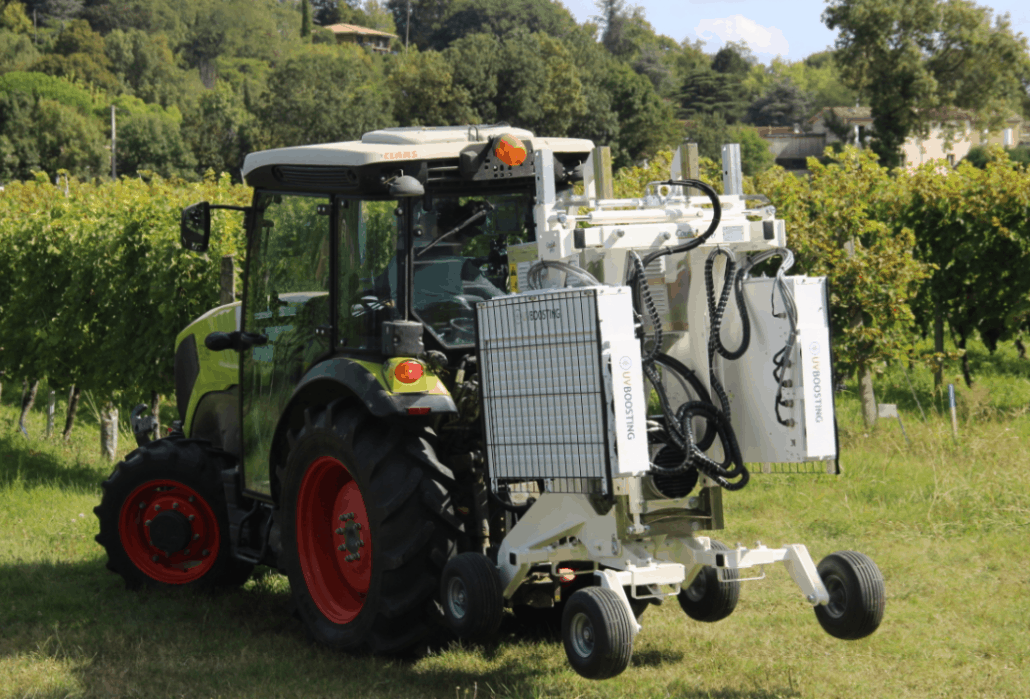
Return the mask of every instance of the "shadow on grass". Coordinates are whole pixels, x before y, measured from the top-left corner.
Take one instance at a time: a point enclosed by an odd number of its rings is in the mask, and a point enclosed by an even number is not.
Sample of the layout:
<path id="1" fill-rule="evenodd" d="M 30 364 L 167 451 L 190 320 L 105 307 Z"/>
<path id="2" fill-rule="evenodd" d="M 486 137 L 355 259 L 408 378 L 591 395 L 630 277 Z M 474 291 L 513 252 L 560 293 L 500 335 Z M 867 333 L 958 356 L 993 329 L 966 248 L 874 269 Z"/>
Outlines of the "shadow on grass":
<path id="1" fill-rule="evenodd" d="M 729 689 L 715 690 L 690 687 L 681 681 L 676 681 L 668 688 L 666 696 L 670 699 L 781 699 L 801 696 L 800 691 L 792 687 L 784 687 L 772 689 L 755 689 L 743 690 Z"/>
<path id="2" fill-rule="evenodd" d="M 17 432 L 0 435 L 0 484 L 20 482 L 28 486 L 54 486 L 64 489 L 72 489 L 97 488 L 105 476 L 100 475 L 95 467 L 77 463 L 71 466 L 69 457 L 63 458 L 50 452 L 50 447 L 26 438 Z"/>
<path id="3" fill-rule="evenodd" d="M 463 668 L 460 660 L 442 667 L 416 665 L 414 658 L 376 657 L 333 650 L 311 643 L 302 623 L 291 612 L 290 595 L 282 578 L 259 569 L 258 577 L 240 589 L 205 594 L 179 589 L 126 590 L 121 578 L 106 569 L 106 559 L 99 550 L 96 559 L 64 563 L 23 563 L 0 565 L 0 658 L 29 658 L 31 664 L 15 694 L 48 697 L 47 681 L 54 676 L 82 689 L 84 697 L 135 696 L 146 686 L 154 695 L 246 697 L 280 696 L 287 687 L 289 696 L 454 696 L 454 686 L 483 685 L 483 672 Z M 506 687 L 532 689 L 543 671 L 526 662 L 508 658 L 496 660 L 489 677 Z M 498 651 L 518 639 L 503 639 L 497 648 L 481 649 L 485 658 L 495 657 Z"/>

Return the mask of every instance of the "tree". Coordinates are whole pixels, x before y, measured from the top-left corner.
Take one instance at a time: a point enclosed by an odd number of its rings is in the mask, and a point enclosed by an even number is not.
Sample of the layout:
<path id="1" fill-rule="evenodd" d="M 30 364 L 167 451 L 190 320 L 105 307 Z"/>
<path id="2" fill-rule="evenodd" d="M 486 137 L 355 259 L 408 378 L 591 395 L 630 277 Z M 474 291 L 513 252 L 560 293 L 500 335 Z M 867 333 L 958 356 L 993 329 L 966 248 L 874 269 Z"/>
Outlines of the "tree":
<path id="1" fill-rule="evenodd" d="M 831 0 L 822 17 L 828 28 L 838 30 L 835 58 L 846 84 L 868 96 L 873 115 L 875 138 L 872 146 L 887 166 L 901 164 L 901 148 L 909 135 L 927 136 L 933 123 L 947 122 L 949 110 L 962 109 L 973 114 L 974 128 L 996 128 L 1025 97 L 1024 85 L 1030 80 L 1030 60 L 1025 37 L 1013 33 L 1007 15 L 996 18 L 992 26 L 992 10 L 965 0 Z"/>
<path id="2" fill-rule="evenodd" d="M 39 60 L 39 53 L 33 45 L 31 37 L 23 34 L 17 34 L 7 30 L 0 30 L 0 74 L 16 71 L 25 71 Z"/>
<path id="3" fill-rule="evenodd" d="M 712 58 L 711 69 L 722 74 L 740 76 L 745 76 L 758 61 L 746 43 L 729 41 Z"/>
<path id="4" fill-rule="evenodd" d="M 185 71 L 179 67 L 167 36 L 161 33 L 149 34 L 139 29 L 131 28 L 126 30 L 114 29 L 105 38 L 105 51 L 110 63 L 110 68 L 126 91 L 148 103 L 157 103 L 165 107 L 176 106 L 183 111 L 192 106 L 198 93 L 204 89 L 196 74 Z"/>
<path id="5" fill-rule="evenodd" d="M 725 122 L 734 123 L 744 116 L 749 101 L 746 93 L 741 91 L 738 77 L 732 74 L 720 73 L 708 67 L 700 67 L 688 74 L 685 78 L 676 99 L 679 104 L 678 114 L 681 118 L 690 119 L 700 115 L 720 115 Z"/>
<path id="6" fill-rule="evenodd" d="M 673 108 L 669 103 L 660 98 L 647 78 L 635 72 L 628 65 L 611 59 L 606 68 L 601 84 L 611 100 L 611 107 L 618 121 L 618 131 L 608 143 L 612 148 L 614 167 L 624 167 L 651 156 L 661 149 L 670 147 L 677 139 L 678 128 L 673 117 Z"/>
<path id="7" fill-rule="evenodd" d="M 748 108 L 746 118 L 748 123 L 760 126 L 791 126 L 797 123 L 803 123 L 811 113 L 810 105 L 804 93 L 788 79 L 778 81 L 772 85 L 757 99 Z"/>
<path id="8" fill-rule="evenodd" d="M 268 88 L 260 114 L 263 130 L 261 147 L 273 147 L 359 139 L 364 132 L 393 125 L 391 99 L 381 72 L 364 49 L 354 46 L 330 47 L 315 45 L 278 64 L 269 75 Z"/>
<path id="9" fill-rule="evenodd" d="M 25 7 L 22 3 L 15 0 L 9 0 L 3 3 L 2 11 L 0 11 L 0 26 L 5 30 L 18 34 L 30 34 L 33 28 L 32 22 L 28 17 L 25 11 Z"/>
<path id="10" fill-rule="evenodd" d="M 442 50 L 458 39 L 473 33 L 488 33 L 498 36 L 506 36 L 514 32 L 526 34 L 546 34 L 560 41 L 575 30 L 577 26 L 574 18 L 562 5 L 545 0 L 454 0 L 429 38 L 429 45 L 438 50 Z"/>
<path id="11" fill-rule="evenodd" d="M 301 6 L 302 14 L 300 34 L 302 39 L 306 39 L 310 37 L 312 32 L 311 11 L 309 0 L 301 0 Z"/>
<path id="12" fill-rule="evenodd" d="M 34 70 L 52 75 L 65 77 L 71 80 L 82 80 L 109 91 L 118 89 L 118 79 L 110 71 L 110 61 L 106 54 L 103 38 L 89 26 L 85 20 L 77 19 L 68 23 L 64 30 L 60 32 L 54 44 L 52 53 L 41 58 L 34 66 Z"/>
<path id="13" fill-rule="evenodd" d="M 402 126 L 415 125 L 444 125 L 472 123 L 476 118 L 468 91 L 461 86 L 455 84 L 450 65 L 441 53 L 433 51 L 420 52 L 416 47 L 399 57 L 390 72 L 387 82 L 393 95 L 395 120 Z"/>
<path id="14" fill-rule="evenodd" d="M 393 15 L 394 23 L 400 36 L 407 37 L 411 44 L 422 50 L 432 47 L 438 50 L 445 48 L 434 43 L 433 36 L 440 31 L 443 21 L 450 13 L 455 0 L 387 0 L 386 6 Z M 465 34 L 472 34 L 476 31 L 470 28 Z"/>
<path id="15" fill-rule="evenodd" d="M 210 170 L 216 173 L 229 172 L 236 174 L 238 179 L 238 170 L 246 153 L 255 149 L 254 145 L 258 139 L 255 117 L 247 110 L 240 94 L 229 85 L 221 82 L 215 88 L 201 95 L 196 109 L 186 114 L 181 128 L 183 137 L 197 160 L 197 168 L 202 172 Z"/>
<path id="16" fill-rule="evenodd" d="M 165 177 L 195 178 L 196 160 L 184 142 L 180 129 L 182 118 L 177 109 L 173 108 L 166 110 L 157 105 L 148 105 L 136 98 L 122 95 L 115 103 L 118 116 L 117 169 L 119 174 L 132 176 L 145 171 Z"/>

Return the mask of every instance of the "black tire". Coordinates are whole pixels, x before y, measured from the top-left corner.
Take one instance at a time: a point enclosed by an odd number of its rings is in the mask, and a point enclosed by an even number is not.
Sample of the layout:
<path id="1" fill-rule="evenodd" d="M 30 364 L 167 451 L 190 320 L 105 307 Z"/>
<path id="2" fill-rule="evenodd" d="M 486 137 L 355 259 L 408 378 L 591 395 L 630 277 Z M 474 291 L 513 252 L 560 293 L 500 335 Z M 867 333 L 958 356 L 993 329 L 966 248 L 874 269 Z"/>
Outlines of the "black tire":
<path id="1" fill-rule="evenodd" d="M 853 551 L 839 551 L 825 557 L 817 566 L 817 570 L 830 595 L 830 602 L 826 605 L 816 605 L 815 610 L 816 616 L 823 629 L 832 636 L 846 640 L 856 640 L 872 634 L 881 623 L 885 608 L 885 588 L 882 574 L 874 562 L 863 554 Z"/>
<path id="2" fill-rule="evenodd" d="M 429 432 L 397 422 L 374 418 L 357 402 L 338 400 L 329 405 L 304 409 L 303 425 L 289 434 L 290 450 L 285 467 L 276 470 L 282 488 L 279 513 L 282 535 L 281 566 L 289 578 L 295 608 L 313 640 L 334 648 L 392 654 L 404 653 L 427 640 L 443 619 L 436 601 L 442 569 L 455 553 L 462 523 L 454 516 L 447 489 L 453 482 L 452 473 L 437 460 Z"/>
<path id="3" fill-rule="evenodd" d="M 625 606 L 615 592 L 605 588 L 591 587 L 580 590 L 573 594 L 565 605 L 562 620 L 562 638 L 569 663 L 578 674 L 588 679 L 607 679 L 621 674 L 628 665 L 632 656 L 633 634 L 633 623 Z"/>
<path id="4" fill-rule="evenodd" d="M 740 590 L 739 574 L 737 570 L 723 569 L 720 576 L 720 569 L 704 566 L 689 586 L 683 588 L 677 596 L 678 602 L 685 613 L 694 620 L 709 623 L 716 622 L 726 618 L 733 612 L 739 600 Z M 723 543 L 712 540 L 711 545 L 712 549 L 721 551 L 730 550 Z"/>
<path id="5" fill-rule="evenodd" d="M 440 586 L 440 598 L 447 624 L 459 638 L 475 642 L 485 641 L 495 636 L 501 623 L 504 609 L 503 592 L 497 568 L 484 555 L 473 552 L 465 552 L 451 559 L 442 572 Z"/>
<path id="6" fill-rule="evenodd" d="M 102 483 L 103 494 L 101 503 L 93 509 L 100 522 L 100 532 L 94 539 L 106 549 L 108 569 L 122 576 L 129 588 L 154 587 L 206 589 L 240 586 L 249 578 L 254 566 L 232 557 L 226 500 L 221 478 L 221 470 L 234 467 L 234 457 L 202 441 L 175 437 L 153 441 L 133 451 L 117 464 L 109 478 Z"/>

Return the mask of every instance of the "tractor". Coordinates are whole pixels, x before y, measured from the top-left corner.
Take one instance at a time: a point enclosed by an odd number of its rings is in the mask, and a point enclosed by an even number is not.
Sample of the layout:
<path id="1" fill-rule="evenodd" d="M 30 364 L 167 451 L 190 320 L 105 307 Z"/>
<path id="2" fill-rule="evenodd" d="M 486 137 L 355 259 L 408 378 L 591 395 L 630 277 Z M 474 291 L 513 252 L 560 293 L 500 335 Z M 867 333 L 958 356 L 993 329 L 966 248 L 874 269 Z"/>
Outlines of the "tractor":
<path id="1" fill-rule="evenodd" d="M 242 585 L 259 564 L 287 575 L 296 613 L 315 642 L 348 651 L 403 655 L 441 637 L 491 641 L 507 610 L 554 619 L 572 669 L 586 678 L 606 679 L 626 670 L 644 610 L 673 596 L 690 619 L 715 623 L 735 611 L 744 569 L 782 562 L 825 631 L 841 639 L 859 639 L 875 632 L 884 615 L 884 579 L 872 559 L 853 551 L 837 551 L 815 564 L 804 544 L 729 548 L 708 535 L 724 527 L 723 496 L 747 486 L 752 470 L 782 465 L 838 473 L 827 279 L 787 275 L 793 260 L 783 223 L 766 199 L 741 194 L 738 147 L 726 146 L 723 195 L 689 174 L 687 150 L 678 150 L 668 180 L 650 183 L 637 198 L 614 198 L 608 149 L 578 138 L 546 138 L 504 125 L 389 128 L 366 133 L 359 141 L 284 148 L 248 154 L 241 173 L 255 195 L 246 208 L 199 202 L 181 212 L 181 242 L 193 253 L 208 250 L 214 210 L 238 209 L 248 238 L 242 300 L 209 310 L 178 334 L 174 357 L 177 419 L 166 437 L 149 441 L 147 424 L 137 429 L 138 444 L 103 484 L 98 541 L 107 550 L 108 566 L 131 586 L 212 589 Z"/>

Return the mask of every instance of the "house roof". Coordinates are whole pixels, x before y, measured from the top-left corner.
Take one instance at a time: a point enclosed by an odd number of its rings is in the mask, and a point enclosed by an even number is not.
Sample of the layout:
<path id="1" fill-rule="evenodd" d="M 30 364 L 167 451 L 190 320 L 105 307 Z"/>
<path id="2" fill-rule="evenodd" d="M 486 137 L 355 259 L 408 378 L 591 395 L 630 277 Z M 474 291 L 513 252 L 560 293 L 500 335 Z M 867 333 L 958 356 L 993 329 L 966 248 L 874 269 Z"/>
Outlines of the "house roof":
<path id="1" fill-rule="evenodd" d="M 396 34 L 381 31 L 361 26 L 342 23 L 329 25 L 323 27 L 337 34 L 341 34 L 345 35 L 352 34 L 358 35 L 397 38 Z"/>
<path id="2" fill-rule="evenodd" d="M 789 137 L 812 136 L 821 137 L 821 135 L 803 131 L 792 126 L 776 127 L 766 126 L 755 127 L 761 137 L 766 138 Z"/>

